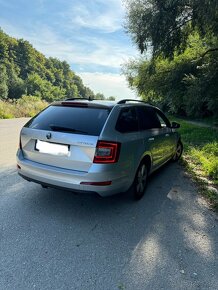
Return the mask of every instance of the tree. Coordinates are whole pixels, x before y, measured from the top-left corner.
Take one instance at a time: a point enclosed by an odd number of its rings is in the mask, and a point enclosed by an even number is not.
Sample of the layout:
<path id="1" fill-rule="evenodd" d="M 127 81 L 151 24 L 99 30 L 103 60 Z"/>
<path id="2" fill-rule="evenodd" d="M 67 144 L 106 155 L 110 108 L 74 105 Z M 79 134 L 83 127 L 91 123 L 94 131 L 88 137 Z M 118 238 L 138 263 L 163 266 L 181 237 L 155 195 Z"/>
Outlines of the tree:
<path id="1" fill-rule="evenodd" d="M 40 97 L 40 98 L 49 102 L 65 98 L 65 90 L 62 88 L 55 86 L 54 86 L 48 81 L 41 78 L 40 77 L 38 74 L 34 73 L 29 75 L 25 82 L 27 95 L 30 95 Z"/>
<path id="2" fill-rule="evenodd" d="M 8 96 L 8 90 L 7 81 L 8 77 L 7 76 L 6 69 L 5 65 L 1 64 L 0 65 L 0 99 L 6 99 Z"/>
<path id="3" fill-rule="evenodd" d="M 17 41 L 19 42 L 18 43 L 16 51 L 16 56 L 17 54 L 16 61 L 20 68 L 20 75 L 22 79 L 25 79 L 28 75 L 31 72 L 35 70 L 33 69 L 35 68 L 31 67 L 31 62 L 33 62 L 33 54 L 31 54 L 32 47 L 29 42 L 22 39 Z"/>
<path id="4" fill-rule="evenodd" d="M 173 57 L 175 51 L 179 51 L 182 52 L 187 46 L 187 41 L 188 37 L 194 30 L 197 31 L 202 39 L 208 35 L 217 37 L 218 31 L 218 0 L 157 0 L 126 0 L 126 29 L 142 53 L 150 48 L 152 50 L 153 58 L 161 54 L 166 57 Z M 218 49 L 218 47 L 208 46 L 210 47 L 206 47 L 205 52 L 211 50 Z"/>
<path id="5" fill-rule="evenodd" d="M 141 97 L 147 101 L 159 105 L 173 113 L 191 116 L 199 116 L 218 115 L 218 109 L 218 69 L 218 4 L 217 0 L 149 0 L 126 0 L 127 18 L 126 29 L 142 53 L 147 52 L 140 60 L 127 63 L 123 70 L 131 87 L 135 89 Z"/>
<path id="6" fill-rule="evenodd" d="M 83 98 L 89 97 L 94 98 L 94 94 L 92 90 L 84 85 L 82 79 L 72 71 L 69 64 L 65 61 L 61 61 L 56 58 L 47 58 L 41 53 L 35 49 L 33 47 L 29 42 L 22 39 L 17 39 L 10 37 L 0 29 L 0 65 L 4 66 L 0 73 L 1 98 L 19 99 L 23 94 L 37 96 L 50 102 L 51 101 L 66 98 L 82 97 Z"/>
<path id="7" fill-rule="evenodd" d="M 198 55 L 204 51 L 204 43 L 196 33 L 189 37 L 188 42 L 189 45 L 183 53 L 175 55 L 173 60 L 164 58 L 161 56 L 155 58 L 155 60 L 150 60 L 142 59 L 131 61 L 124 66 L 123 71 L 131 87 L 136 90 L 139 95 L 147 102 L 160 106 L 166 111 L 168 111 L 174 114 L 201 117 L 218 114 L 218 85 L 216 80 L 218 79 L 218 63 L 217 58 L 209 54 L 202 58 L 198 59 Z"/>
<path id="8" fill-rule="evenodd" d="M 9 63 L 7 66 L 7 72 L 8 80 L 7 78 L 8 92 L 8 98 L 13 99 L 19 99 L 25 92 L 25 88 L 24 81 L 19 77 L 13 64 Z"/>
<path id="9" fill-rule="evenodd" d="M 109 96 L 107 99 L 110 101 L 115 101 L 116 97 L 112 96 Z"/>
<path id="10" fill-rule="evenodd" d="M 95 95 L 95 99 L 101 100 L 105 100 L 105 96 L 101 93 L 98 93 Z"/>

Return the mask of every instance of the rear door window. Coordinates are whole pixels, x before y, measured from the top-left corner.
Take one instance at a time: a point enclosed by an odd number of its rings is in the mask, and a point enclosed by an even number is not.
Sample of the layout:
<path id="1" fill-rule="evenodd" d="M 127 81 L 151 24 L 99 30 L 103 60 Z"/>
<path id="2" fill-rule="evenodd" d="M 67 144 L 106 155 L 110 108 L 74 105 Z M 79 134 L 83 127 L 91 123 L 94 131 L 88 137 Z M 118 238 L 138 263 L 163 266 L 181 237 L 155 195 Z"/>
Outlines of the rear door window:
<path id="1" fill-rule="evenodd" d="M 122 133 L 128 133 L 138 131 L 139 129 L 138 119 L 135 108 L 131 107 L 130 108 L 126 108 L 122 109 L 117 122 L 116 126 L 116 130 Z"/>
<path id="2" fill-rule="evenodd" d="M 149 107 L 145 107 L 146 106 L 142 107 L 137 107 L 137 110 L 139 118 L 139 122 L 140 130 L 146 130 L 156 128 L 161 128 L 161 124 L 159 118 L 158 118 L 156 113 L 154 109 Z"/>
<path id="3" fill-rule="evenodd" d="M 109 109 L 95 108 L 68 107 L 66 106 L 50 106 L 28 122 L 25 126 L 29 128 L 35 129 L 64 132 L 68 133 L 83 134 L 91 135 L 95 136 L 99 136 L 104 125 L 108 117 L 109 113 Z"/>

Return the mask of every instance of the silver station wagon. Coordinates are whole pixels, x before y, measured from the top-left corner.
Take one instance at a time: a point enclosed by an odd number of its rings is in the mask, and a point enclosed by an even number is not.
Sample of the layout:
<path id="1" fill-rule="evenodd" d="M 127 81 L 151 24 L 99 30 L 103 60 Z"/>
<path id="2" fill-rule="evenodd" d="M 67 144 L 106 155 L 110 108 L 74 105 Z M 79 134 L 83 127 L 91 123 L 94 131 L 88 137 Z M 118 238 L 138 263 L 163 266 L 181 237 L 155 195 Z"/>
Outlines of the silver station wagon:
<path id="1" fill-rule="evenodd" d="M 178 160 L 182 153 L 183 147 L 180 136 L 176 129 L 180 127 L 179 123 L 169 121 L 162 111 L 155 107 L 147 104 L 142 101 L 128 100 L 122 100 L 118 102 L 112 102 L 83 99 L 69 99 L 64 101 L 54 102 L 28 122 L 22 129 L 20 135 L 20 144 L 17 154 L 17 164 L 18 172 L 24 179 L 38 183 L 45 187 L 54 187 L 83 192 L 95 192 L 102 196 L 107 196 L 126 191 L 133 185 L 134 198 L 139 199 L 144 195 L 148 175 L 160 167 L 169 160 Z"/>

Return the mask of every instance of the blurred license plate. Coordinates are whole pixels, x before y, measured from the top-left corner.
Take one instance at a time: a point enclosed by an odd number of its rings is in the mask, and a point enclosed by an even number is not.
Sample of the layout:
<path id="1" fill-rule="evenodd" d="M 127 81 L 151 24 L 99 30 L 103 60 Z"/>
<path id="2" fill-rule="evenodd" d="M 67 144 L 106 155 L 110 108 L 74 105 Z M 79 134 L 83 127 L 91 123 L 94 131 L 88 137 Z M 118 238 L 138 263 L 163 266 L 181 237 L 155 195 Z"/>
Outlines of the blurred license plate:
<path id="1" fill-rule="evenodd" d="M 67 145 L 58 144 L 46 142 L 38 140 L 36 142 L 36 150 L 40 152 L 41 153 L 45 153 L 53 155 L 64 156 L 69 156 L 69 146 Z"/>

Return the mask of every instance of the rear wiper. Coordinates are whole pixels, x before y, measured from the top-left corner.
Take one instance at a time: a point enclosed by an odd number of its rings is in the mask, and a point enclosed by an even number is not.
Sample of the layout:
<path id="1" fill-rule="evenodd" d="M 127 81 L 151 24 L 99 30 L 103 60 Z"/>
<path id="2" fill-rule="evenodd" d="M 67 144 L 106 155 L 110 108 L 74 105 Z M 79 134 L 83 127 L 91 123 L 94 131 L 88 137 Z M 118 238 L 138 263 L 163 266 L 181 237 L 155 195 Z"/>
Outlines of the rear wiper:
<path id="1" fill-rule="evenodd" d="M 71 128 L 60 126 L 53 125 L 49 125 L 49 126 L 53 131 L 57 131 L 61 132 L 63 131 L 67 132 L 76 133 L 88 134 L 87 132 Z"/>

